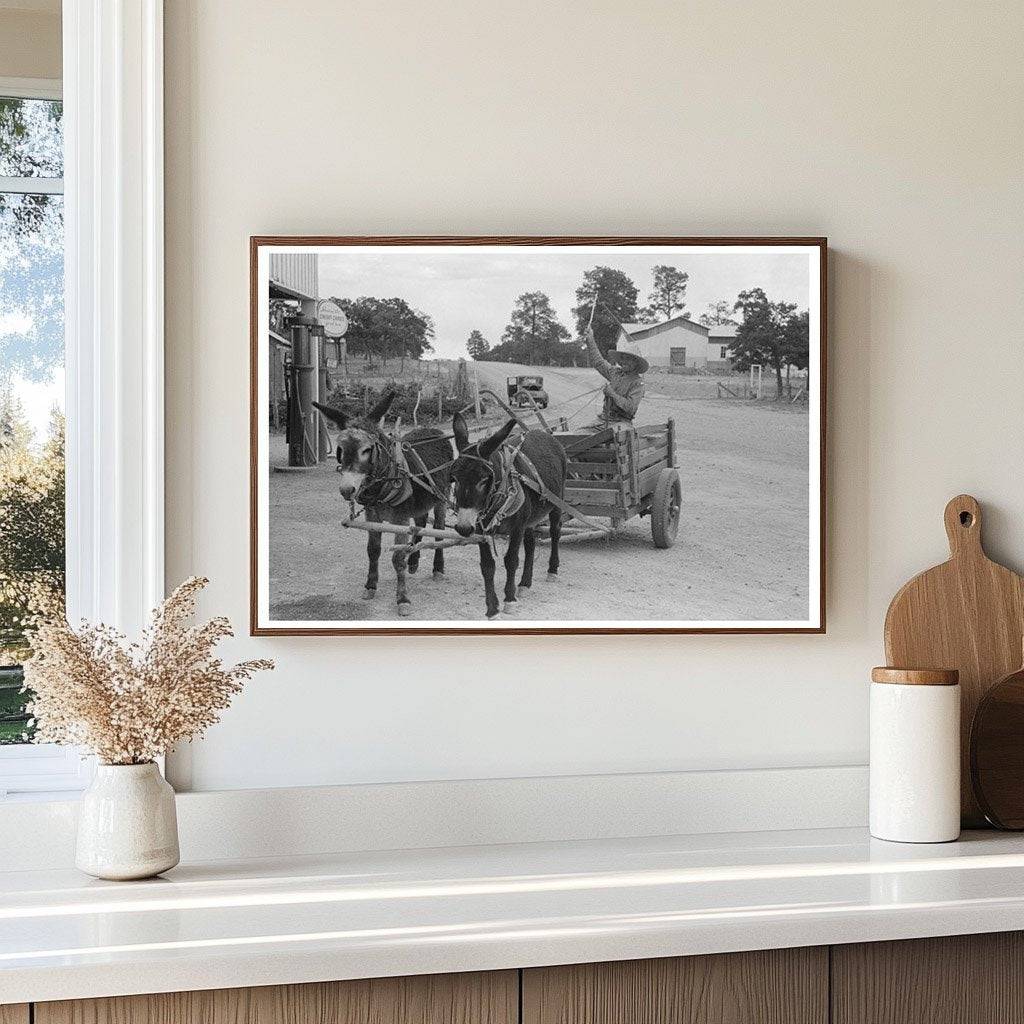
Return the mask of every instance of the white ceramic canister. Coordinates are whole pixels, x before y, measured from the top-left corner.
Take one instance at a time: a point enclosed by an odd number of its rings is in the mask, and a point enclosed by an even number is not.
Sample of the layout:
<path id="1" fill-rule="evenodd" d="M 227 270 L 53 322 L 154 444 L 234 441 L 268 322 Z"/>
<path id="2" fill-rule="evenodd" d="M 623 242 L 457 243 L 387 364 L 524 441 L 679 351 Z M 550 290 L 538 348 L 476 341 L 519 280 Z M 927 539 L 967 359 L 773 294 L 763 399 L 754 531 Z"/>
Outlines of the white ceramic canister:
<path id="1" fill-rule="evenodd" d="M 960 833 L 960 734 L 961 694 L 956 670 L 876 668 L 872 672 L 870 703 L 870 834 L 877 839 L 909 843 L 935 843 L 956 840 Z"/>
<path id="2" fill-rule="evenodd" d="M 93 782 L 81 797 L 75 865 L 82 871 L 99 878 L 117 880 L 148 878 L 173 867 L 179 862 L 179 849 L 174 791 L 162 776 L 156 763 L 134 765 L 97 765 Z"/>

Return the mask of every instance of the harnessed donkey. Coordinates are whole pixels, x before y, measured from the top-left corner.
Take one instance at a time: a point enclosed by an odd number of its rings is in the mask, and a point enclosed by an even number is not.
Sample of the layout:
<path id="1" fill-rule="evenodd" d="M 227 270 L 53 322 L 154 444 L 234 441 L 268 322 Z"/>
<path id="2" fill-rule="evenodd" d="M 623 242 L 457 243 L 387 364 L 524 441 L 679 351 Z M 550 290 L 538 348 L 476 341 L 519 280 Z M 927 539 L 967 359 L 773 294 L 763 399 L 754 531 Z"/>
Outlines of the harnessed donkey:
<path id="1" fill-rule="evenodd" d="M 488 536 L 505 535 L 510 539 L 504 561 L 506 572 L 504 613 L 515 614 L 519 597 L 531 587 L 536 539 L 535 528 L 545 517 L 549 523 L 551 548 L 548 566 L 548 580 L 557 578 L 559 563 L 559 540 L 561 529 L 561 510 L 543 497 L 545 491 L 562 500 L 567 473 L 567 457 L 558 442 L 543 430 L 527 430 L 518 441 L 506 444 L 517 421 L 511 420 L 495 433 L 475 444 L 470 444 L 467 425 L 460 413 L 453 418 L 453 433 L 459 455 L 451 469 L 458 515 L 456 529 L 461 536 L 469 536 L 476 530 Z M 494 584 L 495 562 L 489 541 L 479 544 L 481 570 L 485 585 L 487 618 L 493 618 L 498 614 L 499 604 Z M 517 587 L 515 577 L 518 566 L 520 543 L 524 553 L 522 576 Z"/>
<path id="2" fill-rule="evenodd" d="M 388 392 L 366 416 L 350 424 L 351 417 L 344 411 L 313 403 L 340 430 L 336 443 L 337 471 L 341 476 L 339 487 L 342 497 L 362 504 L 367 522 L 426 527 L 429 513 L 433 510 L 433 526 L 444 529 L 453 451 L 450 443 L 440 430 L 430 427 L 416 427 L 397 439 L 388 437 L 379 424 L 394 399 L 394 392 Z M 411 614 L 411 602 L 407 592 L 406 573 L 415 574 L 419 568 L 420 552 L 416 549 L 410 554 L 402 547 L 408 543 L 409 534 L 397 534 L 392 562 L 397 578 L 396 598 L 399 616 Z M 370 531 L 367 539 L 368 572 L 362 599 L 369 600 L 376 597 L 378 582 L 378 565 L 382 544 L 381 533 Z M 444 575 L 444 552 L 439 548 L 434 551 L 433 578 L 438 579 Z"/>

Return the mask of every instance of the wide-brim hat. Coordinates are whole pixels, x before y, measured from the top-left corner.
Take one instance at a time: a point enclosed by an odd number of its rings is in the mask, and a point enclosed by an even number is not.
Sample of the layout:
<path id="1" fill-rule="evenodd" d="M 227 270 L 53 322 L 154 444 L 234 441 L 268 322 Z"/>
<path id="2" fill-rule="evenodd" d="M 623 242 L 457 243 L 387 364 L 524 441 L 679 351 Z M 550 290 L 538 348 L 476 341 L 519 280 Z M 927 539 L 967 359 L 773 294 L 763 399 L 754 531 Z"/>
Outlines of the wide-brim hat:
<path id="1" fill-rule="evenodd" d="M 649 368 L 649 363 L 638 351 L 635 343 L 627 342 L 620 340 L 616 348 L 608 350 L 607 359 L 627 370 L 631 370 L 641 374 L 646 373 Z"/>

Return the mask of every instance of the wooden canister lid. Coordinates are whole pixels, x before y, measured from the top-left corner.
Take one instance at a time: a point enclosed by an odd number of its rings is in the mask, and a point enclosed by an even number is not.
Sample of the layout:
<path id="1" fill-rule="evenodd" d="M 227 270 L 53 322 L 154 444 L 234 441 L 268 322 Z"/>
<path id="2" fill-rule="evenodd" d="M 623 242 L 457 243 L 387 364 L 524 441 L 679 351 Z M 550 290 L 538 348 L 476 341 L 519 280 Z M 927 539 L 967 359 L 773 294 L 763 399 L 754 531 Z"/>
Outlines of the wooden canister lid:
<path id="1" fill-rule="evenodd" d="M 957 669 L 908 669 L 888 667 L 876 667 L 872 669 L 871 678 L 874 683 L 941 686 L 957 685 L 959 681 L 959 674 Z"/>

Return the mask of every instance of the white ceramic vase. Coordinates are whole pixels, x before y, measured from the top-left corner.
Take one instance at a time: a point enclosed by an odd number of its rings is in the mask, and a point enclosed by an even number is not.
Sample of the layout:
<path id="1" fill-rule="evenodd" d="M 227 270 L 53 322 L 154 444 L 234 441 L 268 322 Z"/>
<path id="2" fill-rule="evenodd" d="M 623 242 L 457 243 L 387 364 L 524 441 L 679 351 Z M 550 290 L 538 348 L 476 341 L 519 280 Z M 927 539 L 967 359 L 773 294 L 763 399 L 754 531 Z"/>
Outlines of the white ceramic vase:
<path id="1" fill-rule="evenodd" d="M 98 765 L 92 783 L 81 798 L 76 857 L 76 865 L 82 871 L 95 877 L 113 880 L 127 880 L 151 877 L 175 866 L 180 860 L 174 790 L 162 776 L 156 764 L 152 763 L 136 765 Z"/>

